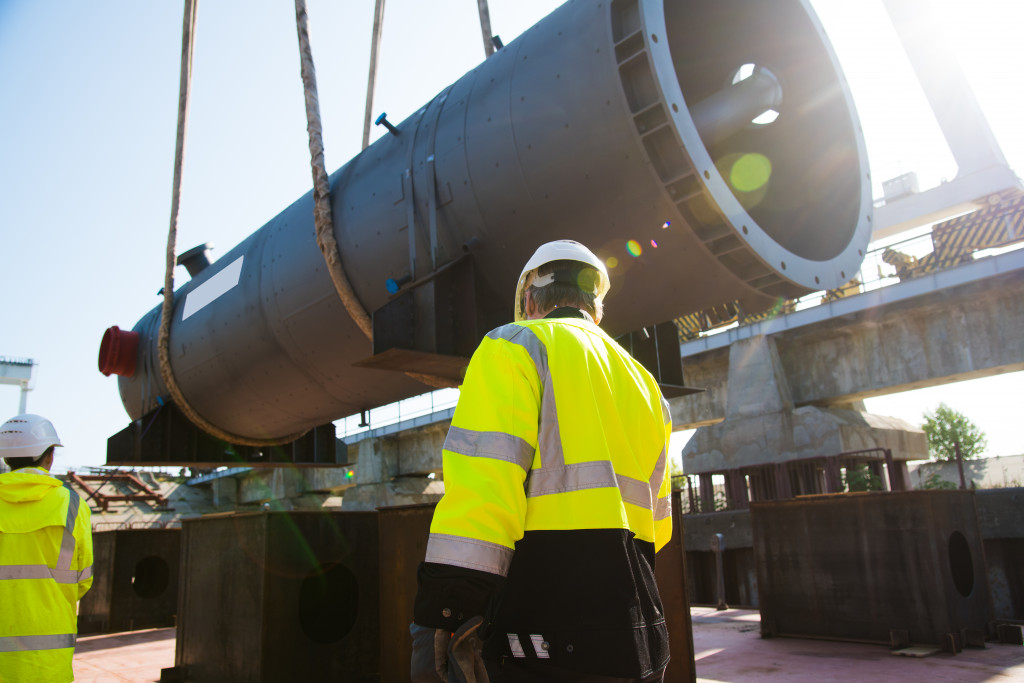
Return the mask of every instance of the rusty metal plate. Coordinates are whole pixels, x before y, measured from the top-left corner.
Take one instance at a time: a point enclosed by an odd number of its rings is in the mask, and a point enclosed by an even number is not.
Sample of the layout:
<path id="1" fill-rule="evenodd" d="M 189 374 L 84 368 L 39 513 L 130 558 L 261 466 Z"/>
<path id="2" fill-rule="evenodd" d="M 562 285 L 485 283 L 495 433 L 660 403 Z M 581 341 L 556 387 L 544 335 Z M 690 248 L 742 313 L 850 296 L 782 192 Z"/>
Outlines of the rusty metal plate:
<path id="1" fill-rule="evenodd" d="M 380 617 L 381 639 L 381 681 L 408 683 L 410 679 L 411 639 L 409 628 L 413 618 L 413 607 L 417 591 L 417 568 L 424 559 L 429 531 L 435 503 L 379 509 L 380 555 L 380 585 L 388 587 L 381 593 Z"/>
<path id="2" fill-rule="evenodd" d="M 380 637 L 378 609 L 379 598 L 377 513 L 373 512 L 273 512 L 201 518 L 183 522 L 184 571 L 175 666 L 187 680 L 196 683 L 231 681 L 379 681 Z"/>
<path id="3" fill-rule="evenodd" d="M 94 585 L 79 603 L 79 634 L 126 631 L 175 625 L 178 597 L 181 529 L 138 529 L 100 532 L 94 534 Z"/>
<path id="4" fill-rule="evenodd" d="M 846 639 L 891 644 L 935 645 L 952 652 L 961 649 L 974 633 L 986 634 L 994 617 L 974 494 L 969 491 L 913 491 L 890 493 L 836 494 L 751 504 L 751 512 L 763 634 Z"/>

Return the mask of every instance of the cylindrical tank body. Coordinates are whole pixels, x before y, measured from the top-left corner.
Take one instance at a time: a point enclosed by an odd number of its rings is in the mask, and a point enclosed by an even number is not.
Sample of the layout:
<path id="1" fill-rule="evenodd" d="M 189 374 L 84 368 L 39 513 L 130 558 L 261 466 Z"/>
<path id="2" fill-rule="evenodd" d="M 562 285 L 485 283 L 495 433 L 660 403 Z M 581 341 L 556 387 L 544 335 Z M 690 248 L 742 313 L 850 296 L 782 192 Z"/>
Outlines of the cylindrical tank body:
<path id="1" fill-rule="evenodd" d="M 617 335 L 737 298 L 747 312 L 765 308 L 779 298 L 839 286 L 857 272 L 870 233 L 871 195 L 864 144 L 846 83 L 818 20 L 805 0 L 575 1 L 568 2 L 471 71 L 331 176 L 334 229 L 349 280 L 367 312 L 377 311 L 391 299 L 387 281 L 415 283 L 469 252 L 477 285 L 477 299 L 487 323 L 510 321 L 514 289 L 521 267 L 538 244 L 558 238 L 579 239 L 608 262 L 612 282 L 603 327 Z M 353 323 L 334 291 L 314 236 L 311 195 L 300 199 L 177 291 L 171 338 L 172 369 L 186 397 L 208 420 L 227 431 L 250 437 L 277 437 L 430 389 L 401 373 L 352 366 L 373 353 L 371 344 Z M 159 307 L 137 323 L 140 342 L 135 374 L 120 378 L 121 397 L 133 420 L 154 408 L 166 391 L 155 363 Z M 748 123 L 747 112 L 777 109 L 774 123 Z M 752 70 L 759 87 L 733 86 Z"/>

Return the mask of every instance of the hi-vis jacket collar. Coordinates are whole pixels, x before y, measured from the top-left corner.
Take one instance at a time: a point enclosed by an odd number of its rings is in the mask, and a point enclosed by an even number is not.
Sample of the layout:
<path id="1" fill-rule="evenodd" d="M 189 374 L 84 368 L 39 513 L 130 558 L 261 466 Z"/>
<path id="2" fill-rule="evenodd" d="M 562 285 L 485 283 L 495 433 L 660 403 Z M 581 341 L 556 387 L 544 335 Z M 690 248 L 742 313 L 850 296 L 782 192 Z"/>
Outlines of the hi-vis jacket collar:
<path id="1" fill-rule="evenodd" d="M 545 316 L 545 319 L 571 318 L 584 319 L 594 324 L 594 320 L 588 312 L 571 306 L 564 306 L 555 308 Z"/>
<path id="2" fill-rule="evenodd" d="M 10 503 L 15 503 L 35 501 L 41 499 L 54 488 L 62 486 L 62 482 L 51 475 L 43 469 L 30 467 L 20 469 L 0 475 L 0 500 Z"/>

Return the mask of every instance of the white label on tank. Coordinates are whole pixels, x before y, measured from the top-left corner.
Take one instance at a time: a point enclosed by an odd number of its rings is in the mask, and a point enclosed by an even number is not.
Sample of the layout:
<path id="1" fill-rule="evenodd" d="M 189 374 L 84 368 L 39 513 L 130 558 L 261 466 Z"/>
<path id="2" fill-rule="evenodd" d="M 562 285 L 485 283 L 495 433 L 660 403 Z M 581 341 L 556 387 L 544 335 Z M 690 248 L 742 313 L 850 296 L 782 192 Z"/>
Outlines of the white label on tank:
<path id="1" fill-rule="evenodd" d="M 205 307 L 230 290 L 238 284 L 244 256 L 237 259 L 190 292 L 186 297 L 181 320 L 185 320 Z"/>

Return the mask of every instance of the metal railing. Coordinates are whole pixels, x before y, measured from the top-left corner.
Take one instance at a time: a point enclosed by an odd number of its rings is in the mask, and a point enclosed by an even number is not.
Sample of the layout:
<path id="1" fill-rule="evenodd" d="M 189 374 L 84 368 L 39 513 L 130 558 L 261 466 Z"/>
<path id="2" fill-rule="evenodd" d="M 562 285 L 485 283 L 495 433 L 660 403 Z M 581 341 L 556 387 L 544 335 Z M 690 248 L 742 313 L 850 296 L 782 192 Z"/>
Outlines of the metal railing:
<path id="1" fill-rule="evenodd" d="M 455 406 L 458 400 L 459 393 L 458 389 L 443 389 L 417 396 L 347 417 L 335 422 L 338 438 L 344 439 L 347 437 L 441 411 Z"/>

